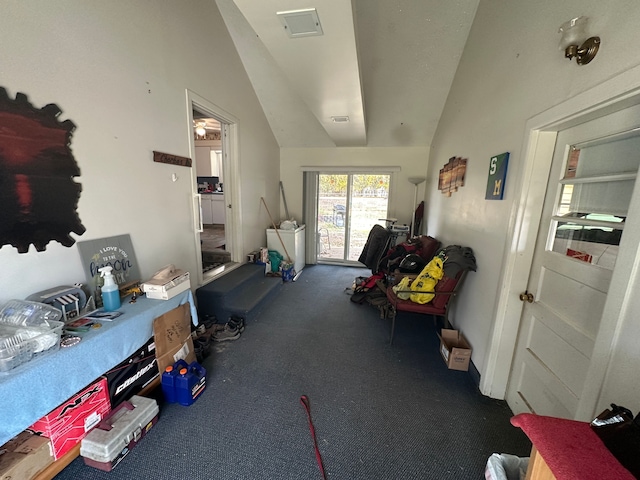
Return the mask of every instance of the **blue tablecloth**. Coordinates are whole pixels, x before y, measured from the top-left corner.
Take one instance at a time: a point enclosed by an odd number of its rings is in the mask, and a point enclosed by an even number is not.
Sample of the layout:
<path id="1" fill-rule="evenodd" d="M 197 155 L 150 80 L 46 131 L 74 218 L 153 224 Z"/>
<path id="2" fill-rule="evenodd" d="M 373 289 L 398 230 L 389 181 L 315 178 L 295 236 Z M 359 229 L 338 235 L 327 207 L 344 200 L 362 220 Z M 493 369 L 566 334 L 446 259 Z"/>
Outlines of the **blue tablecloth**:
<path id="1" fill-rule="evenodd" d="M 54 353 L 44 354 L 0 376 L 0 445 L 2 445 L 98 378 L 104 373 L 126 359 L 153 336 L 153 320 L 178 306 L 189 302 L 191 306 L 192 322 L 197 325 L 198 319 L 191 291 L 188 290 L 169 300 L 154 300 L 141 297 L 135 304 L 124 303 L 120 309 L 124 314 L 111 322 L 101 322 L 103 327 L 82 334 L 82 341 L 74 346 L 60 349 Z"/>

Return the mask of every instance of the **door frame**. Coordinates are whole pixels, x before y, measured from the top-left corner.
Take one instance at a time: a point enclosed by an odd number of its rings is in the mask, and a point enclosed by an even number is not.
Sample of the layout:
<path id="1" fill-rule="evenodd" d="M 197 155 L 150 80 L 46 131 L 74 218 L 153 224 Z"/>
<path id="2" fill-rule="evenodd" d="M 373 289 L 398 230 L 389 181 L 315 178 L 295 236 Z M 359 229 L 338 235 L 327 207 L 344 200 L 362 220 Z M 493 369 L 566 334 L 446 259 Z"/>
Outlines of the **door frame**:
<path id="1" fill-rule="evenodd" d="M 557 132 L 585 122 L 640 103 L 640 67 L 635 67 L 530 118 L 526 123 L 521 155 L 522 162 L 518 170 L 517 189 L 521 196 L 512 204 L 502 270 L 500 275 L 498 296 L 494 309 L 494 321 L 480 385 L 481 393 L 494 398 L 505 398 L 508 380 L 512 365 L 522 310 L 519 294 L 526 289 L 531 269 L 534 250 Z M 578 417 L 589 416 L 597 405 L 615 344 L 617 328 L 602 332 L 595 345 L 593 357 L 599 360 L 592 363 L 588 373 L 588 382 L 583 392 L 583 398 L 590 398 L 579 408 Z M 611 284 L 610 291 L 621 286 L 621 294 L 607 300 L 605 311 L 619 317 L 624 303 L 619 297 L 627 298 L 629 287 Z M 633 264 L 626 267 L 630 276 Z"/>
<path id="2" fill-rule="evenodd" d="M 225 202 L 227 208 L 225 218 L 225 237 L 227 248 L 231 255 L 231 261 L 239 265 L 242 261 L 243 243 L 242 238 L 242 216 L 240 183 L 238 137 L 239 123 L 237 118 L 228 112 L 190 90 L 186 88 L 186 100 L 188 116 L 189 150 L 191 158 L 195 158 L 195 140 L 193 134 L 193 108 L 217 118 L 221 123 L 222 149 L 223 159 L 222 164 L 223 170 Z M 197 186 L 197 173 L 194 166 L 191 170 L 192 182 L 192 192 L 191 211 L 196 251 L 196 263 L 198 267 L 197 283 L 200 287 L 204 282 L 204 276 L 202 270 L 202 257 L 199 232 L 201 221 L 201 210 Z"/>
<path id="3" fill-rule="evenodd" d="M 307 225 L 305 245 L 306 249 L 305 257 L 306 263 L 311 265 L 320 263 L 325 264 L 363 267 L 361 263 L 357 261 L 324 258 L 319 261 L 317 248 L 318 240 L 318 226 L 317 222 L 319 187 L 319 175 L 343 175 L 372 174 L 390 175 L 387 209 L 388 214 L 394 211 L 393 199 L 398 175 L 402 168 L 396 166 L 374 166 L 370 167 L 354 166 L 306 166 L 300 167 L 304 175 L 303 182 L 304 186 L 303 201 L 304 220 Z"/>

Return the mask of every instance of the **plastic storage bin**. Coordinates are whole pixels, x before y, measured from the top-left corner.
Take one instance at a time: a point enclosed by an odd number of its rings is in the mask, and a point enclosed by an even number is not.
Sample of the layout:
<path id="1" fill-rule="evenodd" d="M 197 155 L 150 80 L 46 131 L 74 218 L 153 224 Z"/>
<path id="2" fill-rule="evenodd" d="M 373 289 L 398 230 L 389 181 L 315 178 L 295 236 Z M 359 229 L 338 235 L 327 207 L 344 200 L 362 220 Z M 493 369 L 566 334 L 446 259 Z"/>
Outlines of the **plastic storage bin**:
<path id="1" fill-rule="evenodd" d="M 29 361 L 35 356 L 53 352 L 59 349 L 61 335 L 64 323 L 58 321 L 48 320 L 48 327 L 44 327 L 24 326 L 0 322 L 0 373 L 6 373 L 19 366 Z"/>
<path id="2" fill-rule="evenodd" d="M 158 403 L 154 399 L 133 395 L 130 400 L 122 403 L 95 427 L 82 441 L 80 451 L 86 464 L 104 471 L 111 471 L 137 444 L 157 422 L 159 410 Z"/>
<path id="3" fill-rule="evenodd" d="M 14 299 L 5 303 L 0 311 L 0 322 L 2 323 L 32 327 L 42 327 L 47 328 L 50 321 L 59 321 L 62 317 L 61 311 L 47 304 L 25 300 L 18 300 Z"/>

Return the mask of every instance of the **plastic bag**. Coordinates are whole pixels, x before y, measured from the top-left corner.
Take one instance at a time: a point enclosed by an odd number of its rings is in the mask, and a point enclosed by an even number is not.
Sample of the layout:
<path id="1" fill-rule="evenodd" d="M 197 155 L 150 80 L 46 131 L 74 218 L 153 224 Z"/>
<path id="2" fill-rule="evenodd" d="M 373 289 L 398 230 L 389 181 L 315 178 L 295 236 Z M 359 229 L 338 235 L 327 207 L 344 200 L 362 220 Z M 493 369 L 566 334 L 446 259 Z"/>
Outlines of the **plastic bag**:
<path id="1" fill-rule="evenodd" d="M 394 291 L 399 299 L 405 300 L 409 299 L 411 294 L 407 292 L 397 293 L 400 291 L 407 291 L 410 289 L 410 285 L 411 281 L 410 277 L 405 276 L 398 284 L 392 287 Z"/>
<path id="2" fill-rule="evenodd" d="M 525 479 L 529 461 L 529 457 L 520 457 L 508 454 L 500 454 L 494 453 L 489 458 L 485 470 L 485 480 L 523 480 Z"/>
<path id="3" fill-rule="evenodd" d="M 416 279 L 411 285 L 410 289 L 415 292 L 434 292 L 438 281 L 444 276 L 443 261 L 441 257 L 434 257 L 424 268 Z M 436 295 L 432 293 L 412 293 L 410 296 L 411 301 L 421 304 L 425 304 L 431 301 Z"/>
<path id="4" fill-rule="evenodd" d="M 280 265 L 283 259 L 283 256 L 277 251 L 273 250 L 269 250 L 268 253 L 269 262 L 271 263 L 271 271 L 274 273 L 279 271 L 280 269 Z"/>

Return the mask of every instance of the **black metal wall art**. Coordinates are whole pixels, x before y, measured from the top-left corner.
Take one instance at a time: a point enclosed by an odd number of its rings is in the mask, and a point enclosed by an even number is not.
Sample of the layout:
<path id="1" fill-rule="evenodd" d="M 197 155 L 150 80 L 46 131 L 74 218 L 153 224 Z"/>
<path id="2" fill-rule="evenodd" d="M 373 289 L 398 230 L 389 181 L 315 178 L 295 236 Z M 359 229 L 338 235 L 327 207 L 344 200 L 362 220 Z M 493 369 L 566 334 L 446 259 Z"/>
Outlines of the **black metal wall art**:
<path id="1" fill-rule="evenodd" d="M 76 212 L 82 186 L 73 179 L 81 173 L 70 149 L 71 135 L 76 126 L 69 119 L 59 123 L 57 118 L 62 111 L 54 104 L 49 104 L 40 109 L 34 108 L 23 93 L 17 93 L 15 99 L 9 98 L 5 89 L 0 86 L 0 247 L 9 244 L 17 248 L 19 253 L 26 253 L 32 243 L 38 251 L 43 251 L 52 239 L 67 247 L 72 246 L 75 242 L 70 233 L 81 235 L 86 231 Z"/>

